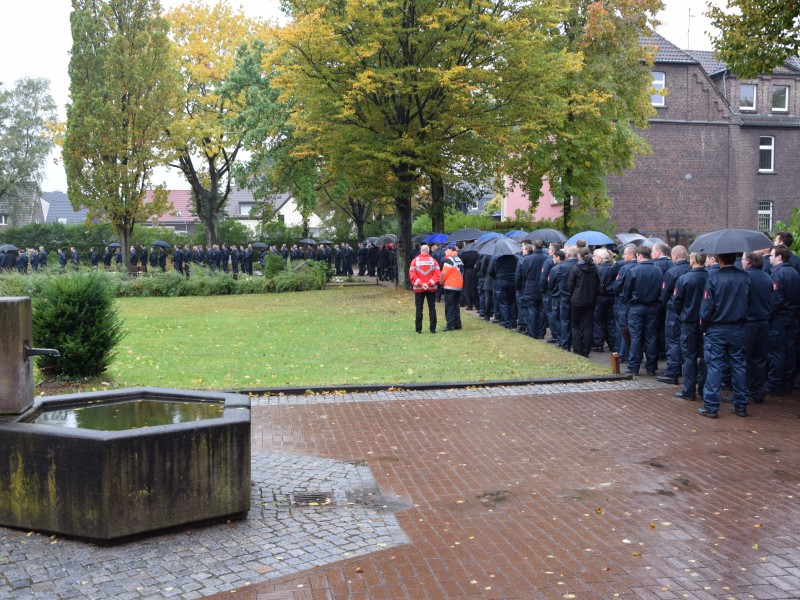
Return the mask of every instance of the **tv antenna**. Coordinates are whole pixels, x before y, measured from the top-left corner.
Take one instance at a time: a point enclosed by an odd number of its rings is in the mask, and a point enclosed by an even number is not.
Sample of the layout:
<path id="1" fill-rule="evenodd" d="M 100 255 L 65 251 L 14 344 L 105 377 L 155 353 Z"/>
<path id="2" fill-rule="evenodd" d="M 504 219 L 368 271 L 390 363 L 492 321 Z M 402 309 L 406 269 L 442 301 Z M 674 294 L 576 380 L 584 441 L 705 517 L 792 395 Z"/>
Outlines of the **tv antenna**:
<path id="1" fill-rule="evenodd" d="M 693 15 L 691 11 L 691 7 L 688 10 L 688 15 L 687 38 L 687 49 L 691 49 L 690 35 L 691 29 L 691 19 L 697 17 L 697 15 Z"/>

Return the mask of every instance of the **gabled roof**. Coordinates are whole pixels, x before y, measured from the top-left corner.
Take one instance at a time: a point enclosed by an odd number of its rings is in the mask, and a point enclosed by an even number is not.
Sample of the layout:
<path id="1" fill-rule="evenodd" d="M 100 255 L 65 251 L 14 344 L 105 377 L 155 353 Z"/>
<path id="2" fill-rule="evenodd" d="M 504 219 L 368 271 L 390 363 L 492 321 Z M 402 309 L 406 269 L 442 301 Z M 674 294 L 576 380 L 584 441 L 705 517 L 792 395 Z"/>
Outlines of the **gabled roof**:
<path id="1" fill-rule="evenodd" d="M 680 49 L 675 45 L 657 33 L 653 32 L 648 36 L 643 36 L 639 38 L 642 45 L 648 45 L 657 47 L 657 53 L 655 59 L 656 63 L 694 64 L 701 62 L 686 51 Z"/>
<path id="2" fill-rule="evenodd" d="M 172 209 L 165 213 L 156 217 L 148 219 L 150 221 L 157 220 L 161 223 L 179 223 L 194 222 L 198 220 L 196 215 L 193 212 L 193 207 L 192 192 L 189 190 L 169 190 L 168 195 L 169 201 L 172 205 Z M 145 202 L 151 202 L 153 192 L 148 190 Z"/>
<path id="3" fill-rule="evenodd" d="M 59 191 L 43 192 L 40 197 L 50 205 L 45 216 L 45 223 L 51 223 L 64 222 L 68 224 L 84 223 L 89 210 L 86 209 L 74 210 L 66 193 Z"/>
<path id="4" fill-rule="evenodd" d="M 728 70 L 727 64 L 717 58 L 715 52 L 713 51 L 686 50 L 685 52 L 697 60 L 706 73 L 711 76 L 724 72 Z"/>

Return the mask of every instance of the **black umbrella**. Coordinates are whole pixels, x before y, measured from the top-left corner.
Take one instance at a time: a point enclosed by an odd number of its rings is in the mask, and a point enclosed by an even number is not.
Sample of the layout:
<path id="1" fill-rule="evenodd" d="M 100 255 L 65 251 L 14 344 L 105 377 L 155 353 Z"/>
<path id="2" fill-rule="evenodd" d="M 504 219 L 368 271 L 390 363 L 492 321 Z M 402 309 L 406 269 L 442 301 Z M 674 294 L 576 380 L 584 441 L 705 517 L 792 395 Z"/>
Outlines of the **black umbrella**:
<path id="1" fill-rule="evenodd" d="M 18 248 L 15 246 L 11 244 L 4 244 L 0 246 L 0 252 L 17 252 Z"/>
<path id="2" fill-rule="evenodd" d="M 503 236 L 493 238 L 484 243 L 478 250 L 478 253 L 482 255 L 498 256 L 509 255 L 513 255 L 521 252 L 521 248 L 520 243 L 515 241 L 510 238 Z"/>
<path id="3" fill-rule="evenodd" d="M 475 228 L 465 228 L 452 232 L 447 238 L 447 243 L 462 241 L 467 241 L 474 240 L 481 236 L 484 232 L 482 230 Z"/>
<path id="4" fill-rule="evenodd" d="M 121 247 L 119 243 L 117 242 L 113 242 L 106 245 L 106 246 L 110 248 L 119 248 Z"/>
<path id="5" fill-rule="evenodd" d="M 255 248 L 266 248 L 269 246 L 265 243 L 261 242 L 254 242 L 256 243 L 252 243 L 252 247 Z"/>
<path id="6" fill-rule="evenodd" d="M 316 240 L 308 238 L 303 238 L 305 239 L 301 239 L 298 243 L 316 245 L 318 242 Z"/>
<path id="7" fill-rule="evenodd" d="M 557 230 L 549 228 L 543 228 L 532 231 L 529 235 L 531 240 L 541 239 L 546 243 L 562 243 L 566 241 L 566 236 L 561 232 Z"/>
<path id="8" fill-rule="evenodd" d="M 385 234 L 379 237 L 375 240 L 375 245 L 381 246 L 385 245 L 389 243 L 395 243 L 397 238 L 396 234 Z"/>
<path id="9" fill-rule="evenodd" d="M 531 234 L 524 231 L 520 231 L 506 236 L 516 241 L 521 242 L 527 239 L 532 240 L 536 238 L 531 237 Z"/>
<path id="10" fill-rule="evenodd" d="M 378 238 L 377 236 L 373 236 L 366 239 L 365 242 L 366 244 L 370 244 L 375 245 L 376 242 Z"/>
<path id="11" fill-rule="evenodd" d="M 332 241 L 328 240 L 321 240 L 317 243 L 319 244 L 332 245 L 333 243 Z"/>
<path id="12" fill-rule="evenodd" d="M 432 232 L 428 232 L 426 233 L 418 234 L 412 237 L 411 239 L 412 243 L 422 243 L 427 236 L 432 235 Z"/>
<path id="13" fill-rule="evenodd" d="M 774 246 L 772 240 L 762 232 L 754 230 L 742 229 L 724 229 L 707 233 L 700 236 L 689 247 L 690 252 L 704 252 L 708 254 L 720 254 L 739 253 L 764 249 Z"/>
<path id="14" fill-rule="evenodd" d="M 631 233 L 620 233 L 615 236 L 622 246 L 632 243 L 638 246 L 643 242 L 647 241 L 646 237 L 639 234 Z"/>
<path id="15" fill-rule="evenodd" d="M 172 245 L 168 243 L 163 241 L 158 240 L 150 243 L 151 246 L 158 246 L 166 248 L 170 248 L 173 246 Z M 109 244 L 109 246 L 113 246 L 113 244 Z M 119 244 L 116 245 L 119 246 Z"/>

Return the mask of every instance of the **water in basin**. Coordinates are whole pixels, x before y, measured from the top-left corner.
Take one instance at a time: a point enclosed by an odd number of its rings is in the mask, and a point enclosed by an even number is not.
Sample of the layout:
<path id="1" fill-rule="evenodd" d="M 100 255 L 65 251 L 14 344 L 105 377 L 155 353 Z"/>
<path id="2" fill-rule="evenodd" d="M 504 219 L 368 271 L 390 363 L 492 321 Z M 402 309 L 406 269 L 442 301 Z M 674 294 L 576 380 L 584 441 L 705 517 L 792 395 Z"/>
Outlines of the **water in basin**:
<path id="1" fill-rule="evenodd" d="M 32 422 L 42 424 L 66 427 L 107 431 L 120 431 L 139 428 L 198 421 L 223 417 L 224 403 L 202 402 L 191 402 L 167 400 L 131 399 L 126 401 L 42 411 Z"/>

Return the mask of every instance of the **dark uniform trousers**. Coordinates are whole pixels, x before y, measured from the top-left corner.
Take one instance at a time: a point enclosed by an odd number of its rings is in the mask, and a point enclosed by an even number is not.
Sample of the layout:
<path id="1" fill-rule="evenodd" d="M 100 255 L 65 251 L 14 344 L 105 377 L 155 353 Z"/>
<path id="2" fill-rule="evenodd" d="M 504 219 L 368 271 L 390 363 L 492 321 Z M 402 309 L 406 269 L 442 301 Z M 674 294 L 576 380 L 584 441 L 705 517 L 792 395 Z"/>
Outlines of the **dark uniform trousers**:
<path id="1" fill-rule="evenodd" d="M 680 340 L 681 338 L 681 324 L 676 315 L 672 306 L 668 306 L 665 319 L 664 330 L 666 350 L 666 367 L 664 375 L 676 379 L 680 377 L 682 364 Z"/>
<path id="2" fill-rule="evenodd" d="M 704 338 L 704 354 L 707 370 L 706 382 L 703 390 L 704 406 L 709 410 L 718 411 L 720 404 L 720 392 L 725 362 L 729 365 L 733 392 L 733 407 L 747 407 L 746 376 L 745 330 L 741 324 L 714 324 L 709 327 Z"/>
<path id="3" fill-rule="evenodd" d="M 696 388 L 701 395 L 705 384 L 706 376 L 706 367 L 703 355 L 703 335 L 697 322 L 680 323 L 680 345 L 683 373 L 683 386 L 682 391 L 685 396 L 696 397 Z"/>
<path id="4" fill-rule="evenodd" d="M 765 390 L 767 366 L 767 359 L 770 347 L 770 333 L 768 321 L 748 321 L 745 327 L 745 346 L 747 361 L 747 393 L 752 401 L 757 403 L 764 402 Z"/>
<path id="5" fill-rule="evenodd" d="M 645 367 L 648 374 L 655 373 L 658 365 L 658 309 L 657 305 L 633 304 L 629 308 L 628 322 L 631 340 L 628 362 L 628 371 L 638 375 L 644 353 L 646 357 Z"/>
<path id="6" fill-rule="evenodd" d="M 435 332 L 437 323 L 436 306 L 435 307 L 436 289 L 425 292 L 414 292 L 416 312 L 415 327 L 417 332 L 421 332 L 422 328 L 423 314 L 423 307 L 426 300 L 427 299 L 429 313 L 430 331 Z"/>
<path id="7" fill-rule="evenodd" d="M 461 290 L 444 289 L 444 300 L 446 323 L 447 329 L 461 329 L 462 326 L 460 316 L 460 304 Z M 421 322 L 419 326 L 421 328 Z"/>
<path id="8" fill-rule="evenodd" d="M 778 314 L 773 316 L 769 328 L 769 349 L 768 354 L 769 366 L 766 384 L 767 389 L 773 392 L 787 392 L 793 390 L 793 379 L 795 354 L 793 350 L 794 346 L 794 316 L 789 314 Z"/>

